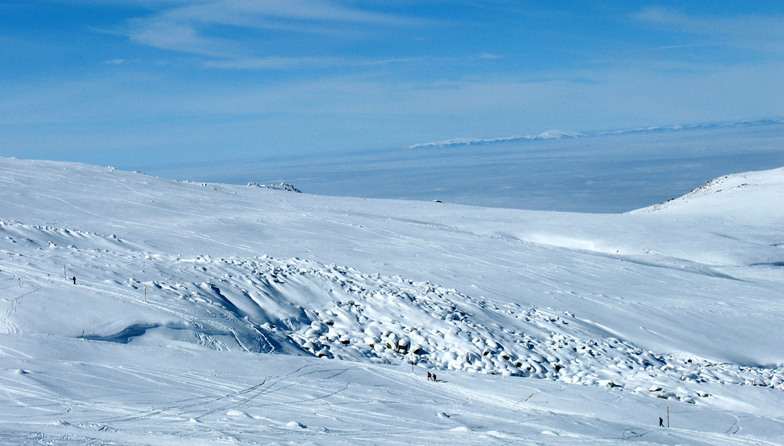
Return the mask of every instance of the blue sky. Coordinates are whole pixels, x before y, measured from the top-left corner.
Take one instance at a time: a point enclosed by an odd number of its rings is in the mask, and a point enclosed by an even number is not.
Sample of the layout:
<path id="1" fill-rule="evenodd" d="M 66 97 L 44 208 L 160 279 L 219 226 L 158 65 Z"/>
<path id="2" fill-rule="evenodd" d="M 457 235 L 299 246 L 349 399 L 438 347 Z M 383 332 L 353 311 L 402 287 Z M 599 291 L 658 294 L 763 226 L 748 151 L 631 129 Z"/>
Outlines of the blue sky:
<path id="1" fill-rule="evenodd" d="M 591 131 L 647 126 L 784 117 L 784 2 L 756 1 L 603 2 L 583 1 L 402 1 L 96 0 L 0 0 L 0 155 L 88 162 L 127 168 L 152 165 L 391 148 L 460 137 L 487 138 L 540 133 L 546 130 Z"/>

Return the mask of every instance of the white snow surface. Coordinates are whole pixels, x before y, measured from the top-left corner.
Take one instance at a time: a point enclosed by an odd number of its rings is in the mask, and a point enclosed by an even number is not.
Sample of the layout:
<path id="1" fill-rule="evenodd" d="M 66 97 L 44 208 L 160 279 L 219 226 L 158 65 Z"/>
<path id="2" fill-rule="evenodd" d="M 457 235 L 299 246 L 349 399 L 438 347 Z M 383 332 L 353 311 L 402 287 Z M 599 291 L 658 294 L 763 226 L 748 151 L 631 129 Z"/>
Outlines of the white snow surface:
<path id="1" fill-rule="evenodd" d="M 264 188 L 169 181 L 113 169 L 76 164 L 0 158 L 0 415 L 0 442 L 19 444 L 253 444 L 257 443 L 372 444 L 426 443 L 431 444 L 782 444 L 784 440 L 784 198 L 784 169 L 723 176 L 676 200 L 625 214 L 582 214 L 483 208 L 437 203 L 316 196 Z M 671 428 L 658 428 L 658 417 L 665 419 L 669 407 Z"/>

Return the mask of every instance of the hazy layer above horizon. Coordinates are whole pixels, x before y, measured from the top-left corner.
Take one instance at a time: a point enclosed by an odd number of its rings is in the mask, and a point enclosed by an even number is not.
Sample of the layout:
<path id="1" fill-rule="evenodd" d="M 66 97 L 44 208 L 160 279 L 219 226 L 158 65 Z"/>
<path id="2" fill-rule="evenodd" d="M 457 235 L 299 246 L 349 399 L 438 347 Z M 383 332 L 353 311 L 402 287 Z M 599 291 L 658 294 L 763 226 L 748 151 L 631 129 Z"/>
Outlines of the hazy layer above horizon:
<path id="1" fill-rule="evenodd" d="M 289 182 L 304 192 L 323 195 L 420 200 L 433 200 L 470 205 L 540 210 L 605 213 L 619 213 L 651 205 L 684 194 L 708 180 L 728 173 L 784 167 L 784 122 L 761 124 L 602 135 L 563 139 L 387 150 L 317 157 L 262 159 L 220 162 L 207 165 L 181 165 L 146 169 L 145 173 L 174 179 L 239 184 L 254 182 L 261 184 Z"/>

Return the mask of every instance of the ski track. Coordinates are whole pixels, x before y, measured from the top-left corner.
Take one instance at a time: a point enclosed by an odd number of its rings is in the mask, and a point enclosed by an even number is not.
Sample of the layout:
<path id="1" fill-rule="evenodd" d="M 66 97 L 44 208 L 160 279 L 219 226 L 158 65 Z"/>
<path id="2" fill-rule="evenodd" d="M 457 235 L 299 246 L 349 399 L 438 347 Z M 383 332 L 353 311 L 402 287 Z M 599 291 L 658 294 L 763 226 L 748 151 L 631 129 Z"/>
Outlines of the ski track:
<path id="1" fill-rule="evenodd" d="M 17 310 L 23 298 L 40 290 L 40 287 L 33 284 L 30 290 L 14 296 L 10 298 L 10 305 L 3 315 L 1 322 L 5 326 L 7 334 L 19 334 L 20 330 L 18 326 L 13 323 L 12 318 L 14 314 Z M 25 284 L 21 286 L 6 286 L 0 289 L 2 292 L 10 294 L 15 294 L 10 291 L 16 288 L 21 291 L 30 286 L 25 280 Z M 14 279 L 21 279 L 21 276 L 13 276 L 5 281 L 14 281 Z M 9 301 L 9 299 L 5 299 L 4 300 Z"/>

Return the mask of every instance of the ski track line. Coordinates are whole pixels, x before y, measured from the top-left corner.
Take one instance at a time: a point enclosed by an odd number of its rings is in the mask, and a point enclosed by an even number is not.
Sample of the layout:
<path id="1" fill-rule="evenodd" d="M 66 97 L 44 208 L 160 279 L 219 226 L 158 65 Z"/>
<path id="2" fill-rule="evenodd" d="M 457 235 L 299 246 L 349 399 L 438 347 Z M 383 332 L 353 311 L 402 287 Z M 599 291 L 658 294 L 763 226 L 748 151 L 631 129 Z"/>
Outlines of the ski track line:
<path id="1" fill-rule="evenodd" d="M 744 445 L 753 446 L 781 446 L 781 443 L 762 439 L 757 437 L 744 435 L 738 435 L 715 432 L 690 430 L 678 428 L 667 428 L 670 436 L 679 436 L 686 439 L 703 442 L 714 445 L 740 446 Z"/>
<path id="2" fill-rule="evenodd" d="M 46 199 L 47 198 L 62 202 L 62 203 L 84 213 L 103 220 L 105 216 L 100 215 L 83 208 L 81 208 L 73 204 L 62 198 L 53 195 L 45 194 L 39 194 L 39 196 Z"/>
<path id="3" fill-rule="evenodd" d="M 197 323 L 200 319 L 191 315 L 162 304 L 158 304 L 150 300 L 146 301 L 130 295 L 130 291 L 123 290 L 122 292 L 108 286 L 83 281 L 78 286 L 83 288 L 100 294 L 113 296 L 117 298 L 136 305 L 149 307 L 157 309 L 175 316 L 189 323 Z M 216 318 L 211 318 L 210 324 L 227 334 L 230 334 L 244 351 L 250 352 L 251 350 L 241 342 L 235 331 L 229 326 L 218 322 L 218 318 L 226 318 L 226 315 L 216 314 Z M 17 269 L 25 270 L 28 280 L 44 280 L 39 278 L 42 273 L 40 268 L 28 265 L 20 265 L 6 261 L 0 260 L 0 265 L 6 267 L 9 265 Z M 263 338 L 272 351 L 274 351 L 274 347 L 264 335 L 256 328 L 251 324 L 251 328 Z M 244 321 L 237 319 L 240 324 L 245 324 Z M 18 328 L 14 327 L 14 333 L 18 333 Z"/>
<path id="4" fill-rule="evenodd" d="M 315 366 L 315 364 L 306 364 L 287 374 L 273 377 L 265 377 L 263 381 L 258 384 L 245 389 L 241 391 L 226 395 L 214 401 L 215 402 L 228 399 L 232 399 L 238 397 L 242 397 L 253 392 L 258 389 L 259 392 L 244 399 L 229 405 L 225 405 L 206 412 L 195 419 L 198 420 L 211 414 L 221 410 L 225 410 L 231 407 L 237 407 L 246 404 L 260 396 L 277 392 L 298 384 L 296 382 L 284 387 L 272 390 L 272 388 L 286 379 L 292 376 L 298 375 L 303 370 Z M 270 383 L 264 389 L 264 385 L 268 382 Z"/>
<path id="5" fill-rule="evenodd" d="M 5 393 L 11 401 L 19 405 L 32 410 L 50 411 L 55 415 L 62 415 L 71 412 L 72 406 L 68 404 L 65 398 L 60 396 L 54 396 L 52 390 L 47 388 L 39 381 L 35 381 L 37 389 L 30 384 L 8 378 L 0 378 L 12 382 L 12 387 L 7 384 L 2 386 Z M 24 403 L 18 398 L 11 395 L 12 392 L 28 398 L 40 400 L 54 406 L 59 406 L 60 411 L 46 409 L 44 405 L 40 404 L 32 405 Z"/>
<path id="6" fill-rule="evenodd" d="M 442 384 L 452 394 L 459 395 L 468 400 L 472 400 L 478 402 L 517 412 L 522 411 L 532 413 L 574 416 L 595 420 L 600 420 L 595 413 L 563 410 L 559 409 L 545 408 L 538 407 L 535 402 L 528 404 L 517 401 L 513 401 L 506 397 L 495 395 L 479 394 L 479 393 L 454 384 L 443 382 Z M 540 394 L 547 394 L 540 391 Z"/>
<path id="7" fill-rule="evenodd" d="M 273 377 L 267 377 L 260 383 L 242 390 L 230 393 L 207 403 L 209 404 L 224 400 L 242 397 L 241 399 L 217 407 L 204 412 L 194 419 L 199 420 L 218 411 L 226 410 L 233 407 L 240 407 L 245 406 L 252 401 L 263 395 L 267 396 L 295 386 L 299 386 L 299 383 L 286 381 L 286 379 L 294 375 L 303 376 L 314 373 L 323 372 L 319 370 L 307 373 L 298 373 L 307 368 L 314 366 L 312 363 L 301 367 L 287 374 Z M 292 404 L 299 404 L 313 401 L 322 400 L 346 390 L 348 386 L 347 384 L 344 388 L 318 397 L 305 399 L 283 403 L 279 402 L 270 402 L 266 404 L 258 405 L 253 407 L 263 407 L 273 405 L 279 405 L 288 406 Z M 343 373 L 349 369 L 340 369 L 338 374 Z M 177 414 L 183 416 L 190 411 L 187 411 Z M 282 383 L 288 384 L 284 386 L 277 386 Z M 180 408 L 191 407 L 189 406 L 181 406 Z"/>
<path id="8" fill-rule="evenodd" d="M 731 413 L 728 413 L 735 418 L 735 421 L 725 433 L 728 434 L 734 435 L 741 431 L 742 427 L 740 425 L 740 421 L 739 417 Z"/>
<path id="9" fill-rule="evenodd" d="M 42 393 L 33 392 L 24 388 L 8 388 L 4 386 L 3 391 L 10 401 L 16 405 L 31 410 L 43 412 L 48 412 L 48 415 L 63 415 L 71 412 L 72 407 L 61 400 L 49 397 Z M 42 404 L 27 404 L 19 398 L 22 397 L 26 399 L 37 400 L 41 400 L 55 407 L 59 406 L 59 410 L 54 408 L 50 409 Z M 19 415 L 23 418 L 29 417 L 29 414 Z M 20 397 L 16 397 L 11 394 L 16 392 Z"/>
<path id="10" fill-rule="evenodd" d="M 359 367 L 364 371 L 385 379 L 387 381 L 392 381 L 398 384 L 404 385 L 409 388 L 417 390 L 418 392 L 427 394 L 438 399 L 441 399 L 445 397 L 444 393 L 428 387 L 427 383 L 422 383 L 423 377 L 409 373 L 392 370 L 387 370 L 388 374 L 383 374 L 375 370 L 375 367 L 360 365 Z M 392 379 L 390 374 L 395 374 L 399 377 L 396 379 Z M 416 381 L 418 382 L 412 382 L 412 375 Z M 420 383 L 425 385 L 416 385 Z"/>
<path id="11" fill-rule="evenodd" d="M 215 393 L 219 390 L 215 387 L 222 387 L 222 391 L 232 392 L 231 386 L 224 381 L 207 379 L 203 376 L 192 372 L 183 374 L 179 372 L 168 372 L 164 370 L 157 370 L 153 371 L 146 369 L 136 369 L 126 366 L 120 366 L 113 369 L 123 372 L 134 378 L 160 385 L 180 385 L 185 384 L 190 388 L 197 388 L 201 391 Z M 202 397 L 197 397 L 179 400 L 181 403 L 212 398 L 216 397 L 213 395 L 206 395 Z M 158 378 L 158 381 L 147 376 Z"/>
<path id="12" fill-rule="evenodd" d="M 105 418 L 91 421 L 99 424 L 118 423 L 139 420 L 146 417 L 161 414 L 165 412 L 175 412 L 179 410 L 181 412 L 172 414 L 178 417 L 182 417 L 194 412 L 194 410 L 188 410 L 193 407 L 198 407 L 202 408 L 206 405 L 213 404 L 225 400 L 243 396 L 262 388 L 272 379 L 275 380 L 268 387 L 273 385 L 279 380 L 297 373 L 306 368 L 315 366 L 312 363 L 302 366 L 286 375 L 275 377 L 265 377 L 260 383 L 218 396 L 210 396 L 198 397 L 175 401 L 166 406 L 156 407 L 139 411 L 137 410 L 118 418 L 116 417 Z M 251 400 L 264 393 L 263 388 L 259 395 L 253 395 L 238 403 L 234 402 L 227 405 L 221 406 L 207 410 L 197 417 L 190 417 L 197 420 L 216 412 L 230 408 Z"/>
<path id="13" fill-rule="evenodd" d="M 99 294 L 110 295 L 130 303 L 140 306 L 153 308 L 168 313 L 181 319 L 189 323 L 197 324 L 201 319 L 186 313 L 181 312 L 171 307 L 156 303 L 148 299 L 146 302 L 137 296 L 132 296 L 129 291 L 122 292 L 113 290 L 107 286 L 87 283 L 83 283 L 81 286 L 87 289 L 95 292 Z M 236 334 L 232 328 L 213 319 L 209 321 L 214 327 L 221 329 L 225 334 L 230 334 L 236 338 Z M 242 343 L 238 342 L 238 344 L 244 351 L 250 351 Z M 215 314 L 216 318 L 225 316 Z"/>
<path id="14" fill-rule="evenodd" d="M 20 358 L 29 359 L 34 359 L 34 357 L 23 352 L 12 348 L 5 345 L 0 345 L 0 356 L 6 356 L 11 357 L 15 359 L 22 359 Z M 10 351 L 17 355 L 17 356 L 12 355 L 8 353 Z"/>
<path id="15" fill-rule="evenodd" d="M 18 326 L 11 321 L 11 317 L 15 314 L 23 298 L 40 290 L 40 286 L 33 284 L 33 289 L 11 298 L 11 304 L 0 319 L 0 321 L 5 326 L 7 334 L 19 334 L 20 330 Z M 19 289 L 23 289 L 28 286 L 26 282 L 25 285 Z M 3 290 L 13 289 L 13 286 L 8 288 L 3 288 Z"/>

